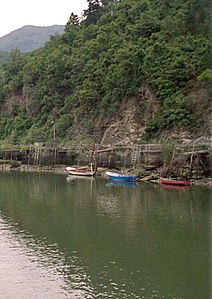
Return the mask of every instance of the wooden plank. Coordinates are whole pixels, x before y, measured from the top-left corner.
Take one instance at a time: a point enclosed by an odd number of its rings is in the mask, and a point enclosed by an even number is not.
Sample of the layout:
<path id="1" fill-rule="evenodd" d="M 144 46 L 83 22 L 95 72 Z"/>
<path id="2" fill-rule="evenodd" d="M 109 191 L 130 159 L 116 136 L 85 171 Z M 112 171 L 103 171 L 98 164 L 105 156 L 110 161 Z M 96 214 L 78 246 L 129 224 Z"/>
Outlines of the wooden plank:
<path id="1" fill-rule="evenodd" d="M 186 156 L 195 155 L 202 155 L 209 154 L 209 151 L 207 150 L 203 150 L 201 151 L 187 152 L 183 153 L 183 155 L 188 155 Z"/>

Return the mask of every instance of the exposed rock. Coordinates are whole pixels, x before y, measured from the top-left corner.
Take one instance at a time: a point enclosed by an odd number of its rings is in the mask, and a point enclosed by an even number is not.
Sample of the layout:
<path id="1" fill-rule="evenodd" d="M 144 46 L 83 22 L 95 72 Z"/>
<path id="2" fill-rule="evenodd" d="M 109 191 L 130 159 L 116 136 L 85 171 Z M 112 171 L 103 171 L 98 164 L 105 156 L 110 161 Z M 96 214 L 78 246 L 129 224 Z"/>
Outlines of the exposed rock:
<path id="1" fill-rule="evenodd" d="M 141 178 L 139 178 L 141 182 L 142 181 L 155 181 L 159 179 L 159 175 L 157 174 L 152 174 L 145 177 Z"/>
<path id="2" fill-rule="evenodd" d="M 144 136 L 145 132 L 145 126 L 147 119 L 154 117 L 158 109 L 158 105 L 157 98 L 151 90 L 147 85 L 143 84 L 140 89 L 137 97 L 131 98 L 126 98 L 121 105 L 114 119 L 112 119 L 111 123 L 104 133 L 101 143 L 102 145 L 107 144 L 107 145 L 122 144 L 131 144 L 139 140 Z"/>
<path id="3" fill-rule="evenodd" d="M 11 95 L 7 97 L 4 103 L 3 108 L 3 109 L 8 110 L 6 111 L 10 114 L 12 114 L 15 106 L 21 107 L 23 108 L 27 108 L 28 101 L 26 97 L 23 96 Z"/>

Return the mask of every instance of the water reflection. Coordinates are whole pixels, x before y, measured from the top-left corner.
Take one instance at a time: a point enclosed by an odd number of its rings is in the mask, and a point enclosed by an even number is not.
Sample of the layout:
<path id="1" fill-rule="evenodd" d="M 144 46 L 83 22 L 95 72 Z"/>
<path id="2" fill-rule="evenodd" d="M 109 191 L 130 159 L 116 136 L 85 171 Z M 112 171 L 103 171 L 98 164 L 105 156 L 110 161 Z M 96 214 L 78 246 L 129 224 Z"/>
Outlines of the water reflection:
<path id="1" fill-rule="evenodd" d="M 127 187 L 125 186 L 130 187 L 136 187 L 137 185 L 137 183 L 136 182 L 120 181 L 110 179 L 108 183 L 106 184 L 110 186 L 110 185 L 113 186 L 120 186 Z"/>
<path id="2" fill-rule="evenodd" d="M 26 298 L 29 293 L 36 288 L 35 294 L 36 298 L 109 298 L 119 299 L 126 298 L 206 298 L 208 287 L 209 231 L 208 227 L 209 219 L 209 206 L 210 190 L 198 188 L 186 190 L 174 190 L 164 189 L 157 185 L 147 184 L 139 184 L 135 187 L 112 185 L 107 181 L 99 179 L 75 179 L 68 183 L 65 176 L 38 174 L 8 174 L 0 175 L 0 209 L 1 213 L 0 224 L 0 248 L 6 253 L 0 262 L 6 269 L 7 274 L 3 280 L 3 292 L 10 298 Z M 15 296 L 10 296 L 12 291 L 8 286 L 12 283 L 15 287 Z M 26 296 L 20 293 L 23 286 L 26 290 Z M 10 275 L 13 270 L 15 277 Z"/>
<path id="3" fill-rule="evenodd" d="M 171 185 L 161 184 L 160 187 L 162 188 L 169 189 L 172 190 L 170 189 L 174 190 L 172 189 L 179 190 L 189 190 L 190 186 L 183 186 Z"/>

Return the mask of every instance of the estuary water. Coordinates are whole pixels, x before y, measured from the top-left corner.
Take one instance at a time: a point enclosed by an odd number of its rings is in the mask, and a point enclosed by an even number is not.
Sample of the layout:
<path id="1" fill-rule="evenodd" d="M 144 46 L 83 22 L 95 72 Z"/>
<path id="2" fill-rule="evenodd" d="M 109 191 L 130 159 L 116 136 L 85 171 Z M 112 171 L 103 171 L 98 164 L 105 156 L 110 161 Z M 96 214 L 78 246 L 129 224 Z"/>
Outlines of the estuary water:
<path id="1" fill-rule="evenodd" d="M 106 180 L 98 178 L 76 178 L 67 183 L 65 175 L 37 173 L 0 172 L 0 299 L 60 299 L 64 298 L 85 299 L 143 299 L 157 298 L 174 299 L 210 299 L 210 245 L 211 189 L 204 187 L 192 187 L 188 189 L 167 189 L 154 184 L 123 185 L 110 183 Z"/>

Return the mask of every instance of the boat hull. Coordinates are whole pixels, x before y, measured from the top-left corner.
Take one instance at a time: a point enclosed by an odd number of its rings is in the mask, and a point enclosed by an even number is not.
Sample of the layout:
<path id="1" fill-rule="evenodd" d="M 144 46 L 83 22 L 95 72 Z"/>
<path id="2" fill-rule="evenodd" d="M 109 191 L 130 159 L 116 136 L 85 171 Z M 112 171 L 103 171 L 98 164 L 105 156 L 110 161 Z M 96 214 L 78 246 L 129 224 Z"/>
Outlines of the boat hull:
<path id="1" fill-rule="evenodd" d="M 129 182 L 135 182 L 137 177 L 135 176 L 128 176 L 120 174 L 110 172 L 106 172 L 106 174 L 110 180 L 116 181 Z"/>
<path id="2" fill-rule="evenodd" d="M 94 176 L 95 172 L 91 170 L 82 169 L 78 169 L 73 167 L 66 167 L 66 169 L 69 175 L 80 176 Z"/>
<path id="3" fill-rule="evenodd" d="M 93 171 L 89 172 L 85 171 L 86 172 L 78 171 L 70 171 L 72 170 L 68 171 L 68 174 L 76 176 L 94 176 L 94 172 Z"/>
<path id="4" fill-rule="evenodd" d="M 163 184 L 174 186 L 190 186 L 190 181 L 174 180 L 172 180 L 160 178 L 160 183 Z"/>

